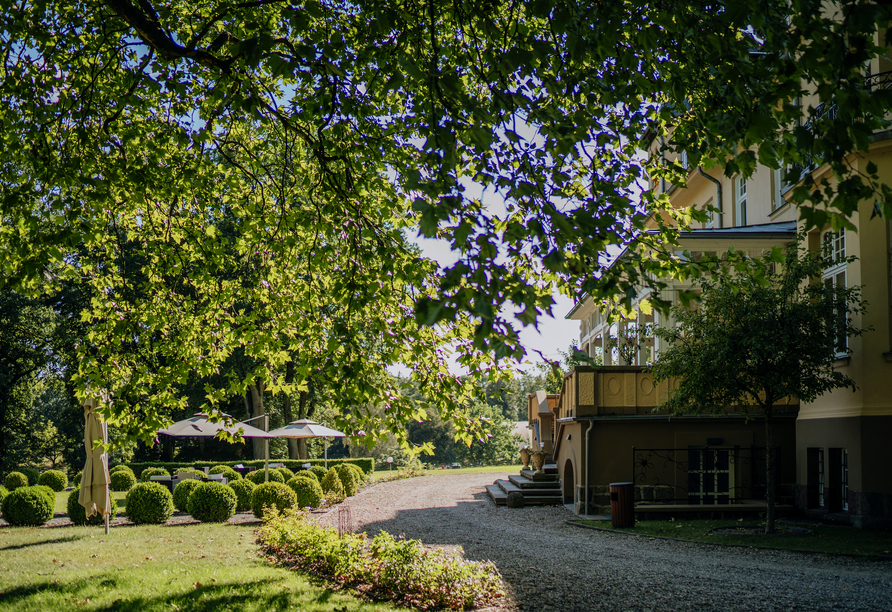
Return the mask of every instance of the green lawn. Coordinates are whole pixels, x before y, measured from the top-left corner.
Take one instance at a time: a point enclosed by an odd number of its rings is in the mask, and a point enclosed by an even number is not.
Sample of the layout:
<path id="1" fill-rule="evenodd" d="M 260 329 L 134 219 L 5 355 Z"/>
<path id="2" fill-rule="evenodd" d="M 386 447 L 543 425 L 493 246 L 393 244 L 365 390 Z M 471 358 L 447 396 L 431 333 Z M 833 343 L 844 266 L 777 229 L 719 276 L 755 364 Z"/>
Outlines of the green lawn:
<path id="1" fill-rule="evenodd" d="M 170 611 L 228 610 L 267 612 L 288 610 L 344 612 L 348 611 L 387 612 L 400 609 L 387 604 L 366 603 L 347 594 L 333 592 L 310 582 L 300 574 L 274 566 L 259 556 L 252 525 L 193 524 L 177 526 L 133 526 L 113 528 L 107 537 L 101 527 L 25 528 L 0 527 L 0 612 L 79 610 Z"/>
<path id="2" fill-rule="evenodd" d="M 892 532 L 855 529 L 851 526 L 798 524 L 790 526 L 801 527 L 814 531 L 815 535 L 800 536 L 796 535 L 775 536 L 753 535 L 718 535 L 710 533 L 713 529 L 724 527 L 757 526 L 759 521 L 715 520 L 678 520 L 674 521 L 638 521 L 634 528 L 618 529 L 614 531 L 650 536 L 655 536 L 701 542 L 819 552 L 831 554 L 861 554 L 883 556 L 892 556 Z M 574 521 L 574 522 L 613 530 L 608 521 Z"/>
<path id="3" fill-rule="evenodd" d="M 508 465 L 476 467 L 452 469 L 445 469 L 440 468 L 436 469 L 428 470 L 429 474 L 443 475 L 444 474 L 457 474 L 480 473 L 500 473 L 519 474 L 522 467 L 521 463 L 514 466 Z"/>

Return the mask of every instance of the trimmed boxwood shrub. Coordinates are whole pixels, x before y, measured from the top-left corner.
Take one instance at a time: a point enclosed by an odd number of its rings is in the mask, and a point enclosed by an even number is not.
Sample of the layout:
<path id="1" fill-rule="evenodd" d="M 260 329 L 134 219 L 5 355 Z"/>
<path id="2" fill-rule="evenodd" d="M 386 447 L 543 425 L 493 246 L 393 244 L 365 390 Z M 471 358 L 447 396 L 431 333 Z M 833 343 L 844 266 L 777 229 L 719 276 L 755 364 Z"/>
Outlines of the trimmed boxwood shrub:
<path id="1" fill-rule="evenodd" d="M 257 485 L 251 481 L 246 479 L 241 479 L 228 482 L 228 485 L 236 494 L 237 498 L 237 503 L 236 510 L 240 512 L 244 511 L 251 510 L 252 506 L 252 494 Z"/>
<path id="2" fill-rule="evenodd" d="M 313 473 L 317 478 L 321 484 L 328 471 L 324 466 L 313 465 L 309 471 Z"/>
<path id="3" fill-rule="evenodd" d="M 182 512 L 188 512 L 188 498 L 198 485 L 202 484 L 202 481 L 197 479 L 188 479 L 180 482 L 175 486 L 173 494 L 173 502 L 176 509 Z"/>
<path id="4" fill-rule="evenodd" d="M 143 470 L 140 476 L 140 480 L 144 482 L 148 482 L 151 476 L 159 475 L 170 476 L 170 473 L 164 468 L 151 467 Z"/>
<path id="5" fill-rule="evenodd" d="M 0 507 L 2 507 L 2 502 L 9 493 L 9 491 L 5 486 L 1 485 L 0 486 Z"/>
<path id="6" fill-rule="evenodd" d="M 365 483 L 366 479 L 366 475 L 361 468 L 354 464 L 345 463 L 341 465 L 353 471 L 358 487 Z"/>
<path id="7" fill-rule="evenodd" d="M 33 526 L 42 525 L 53 517 L 54 503 L 48 497 L 44 491 L 35 486 L 22 486 L 12 491 L 3 499 L 2 510 L 3 518 L 12 525 L 19 526 L 29 525 Z"/>
<path id="8" fill-rule="evenodd" d="M 301 470 L 294 475 L 299 476 L 303 476 L 312 478 L 318 482 L 321 482 L 321 478 L 325 475 L 321 476 L 312 470 Z"/>
<path id="9" fill-rule="evenodd" d="M 163 523 L 172 516 L 174 509 L 173 499 L 171 493 L 165 486 L 155 482 L 143 482 L 134 486 L 126 495 L 126 515 L 133 523 L 141 524 Z"/>
<path id="10" fill-rule="evenodd" d="M 48 486 L 44 485 L 34 485 L 33 489 L 34 488 L 42 492 L 47 498 L 50 502 L 51 505 L 54 509 L 55 503 L 56 492 Z"/>
<path id="11" fill-rule="evenodd" d="M 129 491 L 137 482 L 136 478 L 132 471 L 128 470 L 119 470 L 110 474 L 110 485 L 112 490 L 123 492 Z"/>
<path id="12" fill-rule="evenodd" d="M 49 470 L 39 475 L 38 484 L 48 486 L 55 492 L 63 491 L 68 486 L 68 478 L 66 474 L 58 470 Z"/>
<path id="13" fill-rule="evenodd" d="M 15 471 L 7 474 L 4 484 L 10 492 L 18 488 L 29 486 L 27 476 L 21 472 Z"/>
<path id="14" fill-rule="evenodd" d="M 321 485 L 324 492 L 331 500 L 343 500 L 345 496 L 345 491 L 344 486 L 334 468 L 331 468 L 322 480 Z"/>
<path id="15" fill-rule="evenodd" d="M 353 496 L 357 493 L 358 487 L 356 480 L 356 477 L 353 471 L 342 463 L 334 468 L 343 486 L 345 495 L 348 496 Z"/>
<path id="16" fill-rule="evenodd" d="M 236 470 L 226 465 L 218 465 L 213 467 L 209 470 L 209 474 L 221 474 L 230 481 L 240 480 L 243 477 Z"/>
<path id="17" fill-rule="evenodd" d="M 67 502 L 67 508 L 68 518 L 77 525 L 100 525 L 104 524 L 104 518 L 100 513 L 95 513 L 87 519 L 86 513 L 86 509 L 78 502 L 80 490 L 75 488 L 69 495 Z M 110 518 L 113 519 L 118 515 L 118 506 L 114 496 L 111 496 L 111 513 Z"/>
<path id="18" fill-rule="evenodd" d="M 29 467 L 21 467 L 17 470 L 27 476 L 29 486 L 33 486 L 38 484 L 40 473 L 37 469 Z"/>
<path id="19" fill-rule="evenodd" d="M 247 474 L 245 477 L 258 485 L 265 482 L 265 470 L 261 469 L 258 469 Z M 275 482 L 284 484 L 285 480 L 282 474 L 275 469 L 269 469 L 269 482 Z"/>
<path id="20" fill-rule="evenodd" d="M 121 471 L 125 471 L 129 472 L 135 476 L 135 474 L 131 468 L 125 464 L 118 464 L 110 468 L 109 472 L 112 474 Z"/>
<path id="21" fill-rule="evenodd" d="M 72 485 L 76 488 L 80 487 L 83 472 L 82 471 L 78 471 L 76 475 L 73 477 L 72 481 Z"/>
<path id="22" fill-rule="evenodd" d="M 319 506 L 324 494 L 320 484 L 314 477 L 301 475 L 298 475 L 288 481 L 287 485 L 293 490 L 296 496 L 298 507 L 303 508 L 309 507 L 316 508 Z"/>
<path id="23" fill-rule="evenodd" d="M 224 522 L 234 515 L 237 507 L 237 495 L 229 486 L 220 482 L 202 482 L 190 493 L 188 500 L 188 513 L 201 522 Z"/>
<path id="24" fill-rule="evenodd" d="M 265 507 L 275 507 L 281 512 L 295 505 L 296 501 L 296 496 L 293 490 L 283 483 L 277 482 L 268 482 L 257 485 L 252 494 L 252 511 L 257 518 L 263 518 L 264 510 Z"/>
<path id="25" fill-rule="evenodd" d="M 285 482 L 286 483 L 295 476 L 295 473 L 286 467 L 278 468 L 277 467 L 277 471 L 282 475 Z"/>

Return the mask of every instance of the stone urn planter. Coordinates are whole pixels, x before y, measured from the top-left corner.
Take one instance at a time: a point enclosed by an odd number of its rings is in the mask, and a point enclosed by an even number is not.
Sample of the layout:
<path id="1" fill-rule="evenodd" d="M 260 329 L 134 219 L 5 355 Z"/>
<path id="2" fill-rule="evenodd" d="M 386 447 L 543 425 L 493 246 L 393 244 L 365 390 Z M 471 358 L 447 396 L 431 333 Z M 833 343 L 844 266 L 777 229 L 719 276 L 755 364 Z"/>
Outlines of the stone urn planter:
<path id="1" fill-rule="evenodd" d="M 543 451 L 535 451 L 531 452 L 531 458 L 532 464 L 536 474 L 543 474 L 543 467 L 546 453 Z"/>
<path id="2" fill-rule="evenodd" d="M 522 468 L 525 470 L 529 469 L 530 457 L 530 453 L 529 449 L 520 449 L 520 455 L 522 463 Z"/>

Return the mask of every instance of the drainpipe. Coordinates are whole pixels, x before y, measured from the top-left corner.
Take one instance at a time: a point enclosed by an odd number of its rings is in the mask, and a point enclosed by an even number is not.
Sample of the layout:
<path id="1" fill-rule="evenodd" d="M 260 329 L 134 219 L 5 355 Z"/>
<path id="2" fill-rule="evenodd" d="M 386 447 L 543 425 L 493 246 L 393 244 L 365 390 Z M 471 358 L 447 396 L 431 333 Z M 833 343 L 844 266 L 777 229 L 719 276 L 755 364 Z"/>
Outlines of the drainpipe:
<path id="1" fill-rule="evenodd" d="M 585 511 L 585 515 L 589 515 L 589 500 L 590 496 L 589 485 L 589 441 L 590 443 L 589 435 L 593 425 L 593 421 L 588 421 L 588 426 L 585 437 Z"/>
<path id="2" fill-rule="evenodd" d="M 723 206 L 723 195 L 721 182 L 704 172 L 701 166 L 697 166 L 698 173 L 705 178 L 716 185 L 717 190 L 716 203 L 716 207 L 718 208 L 719 212 L 717 216 L 717 228 L 722 228 Z"/>

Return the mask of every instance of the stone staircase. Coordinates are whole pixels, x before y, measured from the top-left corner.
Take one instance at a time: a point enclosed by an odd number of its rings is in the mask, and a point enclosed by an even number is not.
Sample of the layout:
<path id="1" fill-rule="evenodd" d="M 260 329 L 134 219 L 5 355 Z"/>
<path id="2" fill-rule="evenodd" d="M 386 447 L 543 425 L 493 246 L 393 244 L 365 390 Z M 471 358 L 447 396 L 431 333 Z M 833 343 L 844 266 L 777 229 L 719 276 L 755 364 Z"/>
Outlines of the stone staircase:
<path id="1" fill-rule="evenodd" d="M 557 466 L 552 463 L 546 463 L 543 467 L 543 474 L 537 474 L 531 469 L 522 470 L 520 475 L 512 475 L 506 480 L 502 479 L 496 480 L 494 484 L 486 486 L 487 493 L 497 505 L 507 505 L 508 493 L 517 492 L 523 495 L 524 505 L 560 505 L 562 501 L 562 495 Z"/>

